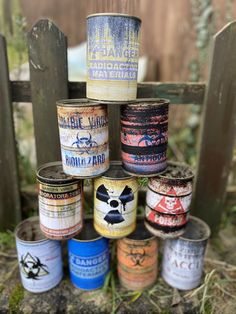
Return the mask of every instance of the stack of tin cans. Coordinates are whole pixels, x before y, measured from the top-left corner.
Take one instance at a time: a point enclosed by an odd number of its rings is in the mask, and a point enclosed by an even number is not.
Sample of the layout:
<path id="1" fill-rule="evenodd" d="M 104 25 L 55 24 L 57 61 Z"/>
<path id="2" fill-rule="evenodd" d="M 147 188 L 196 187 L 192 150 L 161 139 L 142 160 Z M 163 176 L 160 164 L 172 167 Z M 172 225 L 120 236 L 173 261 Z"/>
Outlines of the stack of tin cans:
<path id="1" fill-rule="evenodd" d="M 71 282 L 78 288 L 89 290 L 101 287 L 109 270 L 109 239 L 117 239 L 118 274 L 122 285 L 126 288 L 133 290 L 146 288 L 155 283 L 158 271 L 157 265 L 158 249 L 157 237 L 165 239 L 163 263 L 162 267 L 163 277 L 170 285 L 182 289 L 191 289 L 200 283 L 205 246 L 210 233 L 209 229 L 205 223 L 194 217 L 189 218 L 189 209 L 191 200 L 193 173 L 187 165 L 167 162 L 168 124 L 169 101 L 165 99 L 136 99 L 139 49 L 139 37 L 141 22 L 139 18 L 121 14 L 96 14 L 87 17 L 88 35 L 87 60 L 87 99 L 61 100 L 57 102 L 57 109 L 62 161 L 42 165 L 37 172 L 38 185 L 39 219 L 31 218 L 21 223 L 16 230 L 17 245 L 22 283 L 27 290 L 34 292 L 41 292 L 52 288 L 59 283 L 62 277 L 62 262 L 60 240 L 68 240 L 68 250 Z M 121 161 L 109 161 L 108 106 L 121 106 Z M 83 219 L 83 181 L 86 177 L 94 180 L 94 219 Z M 146 199 L 145 218 L 137 221 L 138 191 L 138 176 L 149 177 Z"/>

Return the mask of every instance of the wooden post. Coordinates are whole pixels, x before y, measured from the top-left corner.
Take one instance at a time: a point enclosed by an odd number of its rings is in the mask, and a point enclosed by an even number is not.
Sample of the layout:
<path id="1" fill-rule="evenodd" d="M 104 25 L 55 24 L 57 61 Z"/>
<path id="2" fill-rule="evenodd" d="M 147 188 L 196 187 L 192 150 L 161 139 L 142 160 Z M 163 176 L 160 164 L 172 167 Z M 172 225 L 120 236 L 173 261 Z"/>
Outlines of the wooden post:
<path id="1" fill-rule="evenodd" d="M 211 226 L 213 235 L 217 231 L 224 207 L 224 202 L 226 193 L 227 181 L 231 163 L 236 129 L 236 22 L 232 22 L 224 27 L 220 32 L 215 35 L 211 63 L 209 80 L 206 92 L 203 111 L 203 116 L 199 154 L 197 169 L 197 175 L 192 206 L 194 214 L 205 220 Z"/>
<path id="2" fill-rule="evenodd" d="M 12 103 L 10 87 L 8 65 L 5 38 L 0 34 L 0 146 L 1 144 L 0 153 L 0 171 L 1 175 L 0 186 L 0 230 L 12 229 L 21 218 L 20 203 L 19 182 L 17 162 L 17 156 L 15 136 L 14 130 L 13 115 Z"/>
<path id="3" fill-rule="evenodd" d="M 52 161 L 61 160 L 59 137 L 56 108 L 56 101 L 64 98 L 68 98 L 68 80 L 67 57 L 67 40 L 63 33 L 48 19 L 43 19 L 36 23 L 32 28 L 28 37 L 31 86 L 31 93 L 33 108 L 34 128 L 35 132 L 37 159 L 38 165 Z"/>

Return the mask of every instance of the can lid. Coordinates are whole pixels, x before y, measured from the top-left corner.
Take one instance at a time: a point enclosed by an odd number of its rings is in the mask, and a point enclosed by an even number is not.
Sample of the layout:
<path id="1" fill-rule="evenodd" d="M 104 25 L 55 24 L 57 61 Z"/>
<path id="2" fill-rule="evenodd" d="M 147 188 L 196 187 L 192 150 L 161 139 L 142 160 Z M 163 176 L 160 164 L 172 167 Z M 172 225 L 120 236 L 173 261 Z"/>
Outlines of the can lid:
<path id="1" fill-rule="evenodd" d="M 59 161 L 55 161 L 57 162 L 53 162 L 47 163 L 39 167 L 36 172 L 37 178 L 40 182 L 49 183 L 53 184 L 54 183 L 59 184 L 59 183 L 63 184 L 68 183 L 78 182 L 78 179 L 76 179 L 64 173 L 63 170 L 62 163 Z"/>
<path id="2" fill-rule="evenodd" d="M 103 237 L 97 233 L 93 226 L 93 219 L 91 218 L 85 218 L 84 226 L 85 226 L 80 233 L 73 238 L 71 240 L 79 242 L 93 242 L 97 240 L 102 239 Z"/>
<path id="3" fill-rule="evenodd" d="M 189 220 L 186 226 L 185 232 L 179 238 L 183 240 L 186 240 L 192 242 L 201 242 L 208 239 L 210 237 L 211 231 L 209 226 L 202 220 L 201 219 L 194 216 L 189 216 Z"/>
<path id="4" fill-rule="evenodd" d="M 157 107 L 159 105 L 168 104 L 171 102 L 167 99 L 161 98 L 135 98 L 137 99 L 126 101 L 109 101 L 97 100 L 91 99 L 91 101 L 96 102 L 101 104 L 114 105 L 114 104 L 121 105 L 127 105 L 136 107 L 137 106 L 149 107 L 153 105 L 153 106 Z"/>
<path id="5" fill-rule="evenodd" d="M 116 16 L 121 17 L 132 18 L 137 20 L 141 23 L 142 22 L 140 18 L 139 17 L 127 14 L 119 13 L 98 13 L 94 14 L 91 14 L 87 16 L 87 19 L 94 17 L 105 16 Z"/>
<path id="6" fill-rule="evenodd" d="M 129 240 L 140 241 L 144 241 L 156 238 L 146 229 L 146 228 L 144 224 L 144 219 L 138 219 L 136 223 L 136 227 L 135 230 L 129 235 L 125 237 L 129 239 Z"/>
<path id="7" fill-rule="evenodd" d="M 62 99 L 57 101 L 56 103 L 58 107 L 84 107 L 97 106 L 101 105 L 101 103 L 90 100 L 86 98 L 81 98 L 79 99 Z"/>
<path id="8" fill-rule="evenodd" d="M 31 217 L 25 220 L 24 220 L 16 226 L 14 233 L 17 240 L 21 242 L 28 243 L 37 243 L 45 241 L 49 241 L 41 231 L 39 224 L 39 218 L 40 217 L 36 216 L 35 217 Z"/>
<path id="9" fill-rule="evenodd" d="M 168 161 L 166 170 L 162 173 L 157 175 L 154 179 L 153 177 L 154 181 L 156 179 L 175 181 L 173 180 L 187 181 L 192 180 L 194 176 L 194 174 L 190 166 L 185 163 L 176 162 L 170 161 Z"/>
<path id="10" fill-rule="evenodd" d="M 122 162 L 120 161 L 112 161 L 111 160 L 109 169 L 102 175 L 102 178 L 113 180 L 120 180 L 132 178 L 133 176 L 124 172 L 122 166 Z"/>

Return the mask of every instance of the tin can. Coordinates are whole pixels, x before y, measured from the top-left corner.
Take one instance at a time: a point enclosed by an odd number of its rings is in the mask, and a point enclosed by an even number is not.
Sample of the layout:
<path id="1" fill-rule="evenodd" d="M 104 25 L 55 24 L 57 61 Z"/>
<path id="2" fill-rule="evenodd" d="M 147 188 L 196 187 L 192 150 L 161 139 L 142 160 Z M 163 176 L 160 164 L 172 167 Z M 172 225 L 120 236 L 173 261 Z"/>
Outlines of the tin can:
<path id="1" fill-rule="evenodd" d="M 161 174 L 154 178 L 150 178 L 148 184 L 148 188 L 146 196 L 145 221 L 145 225 L 152 234 L 164 238 L 171 238 L 179 236 L 184 233 L 185 227 L 188 221 L 189 211 L 192 195 L 192 189 L 193 173 L 189 166 L 180 163 L 172 162 L 168 162 L 168 167 L 165 173 Z"/>
<path id="2" fill-rule="evenodd" d="M 66 175 L 63 171 L 61 162 L 53 162 L 42 165 L 37 171 L 38 189 L 39 216 L 40 218 L 40 226 L 41 230 L 47 238 L 61 240 L 70 238 L 77 234 L 82 229 L 82 181 L 75 179 L 70 176 Z"/>
<path id="3" fill-rule="evenodd" d="M 87 97 L 92 99 L 118 101 L 126 101 L 136 99 L 137 91 L 138 58 L 139 56 L 139 33 L 141 24 L 141 20 L 136 17 L 123 14 L 101 13 L 103 14 L 95 14 L 87 16 Z"/>
<path id="4" fill-rule="evenodd" d="M 136 229 L 132 234 L 127 237 L 118 240 L 117 245 L 118 273 L 119 278 L 121 285 L 130 290 L 142 290 L 151 286 L 155 283 L 157 277 L 158 267 L 157 263 L 158 255 L 158 245 L 157 238 L 151 235 L 148 230 L 144 227 L 143 221 L 138 220 Z"/>
<path id="5" fill-rule="evenodd" d="M 169 101 L 164 99 L 140 99 L 131 104 L 121 105 L 121 154 L 124 170 L 131 174 L 141 176 L 154 176 L 165 170 L 167 166 L 166 157 L 168 137 L 167 130 L 168 132 L 168 115 Z"/>
<path id="6" fill-rule="evenodd" d="M 99 288 L 103 286 L 106 276 L 109 270 L 109 240 L 100 236 L 96 232 L 93 227 L 93 223 L 91 219 L 85 219 L 85 227 L 79 235 L 72 239 L 68 240 L 69 263 L 70 277 L 72 282 L 75 287 L 85 290 L 91 290 Z"/>
<path id="7" fill-rule="evenodd" d="M 47 291 L 59 284 L 63 276 L 61 245 L 59 241 L 53 241 L 45 238 L 45 237 L 41 232 L 39 225 L 39 217 L 32 217 L 21 222 L 15 229 L 16 244 L 21 280 L 23 287 L 27 290 L 34 293 L 39 293 Z"/>
<path id="8" fill-rule="evenodd" d="M 138 183 L 136 178 L 124 173 L 120 162 L 111 162 L 111 165 L 108 171 L 101 177 L 94 180 L 94 226 L 97 232 L 101 235 L 108 238 L 120 238 L 126 236 L 134 231 L 136 224 L 136 218 L 138 195 Z"/>
<path id="9" fill-rule="evenodd" d="M 210 235 L 210 228 L 205 222 L 196 217 L 190 216 L 190 218 L 184 234 L 179 239 L 169 239 L 165 241 L 164 246 L 162 265 L 162 277 L 172 287 L 182 290 L 188 290 L 193 289 L 200 285 L 203 271 L 204 257 L 207 242 Z"/>
<path id="10" fill-rule="evenodd" d="M 108 123 L 107 104 L 102 104 L 89 102 L 87 99 L 63 100 L 58 102 L 57 105 L 58 120 L 61 150 L 63 169 L 66 174 L 79 178 L 90 178 L 99 176 L 109 168 L 109 155 L 108 132 Z"/>

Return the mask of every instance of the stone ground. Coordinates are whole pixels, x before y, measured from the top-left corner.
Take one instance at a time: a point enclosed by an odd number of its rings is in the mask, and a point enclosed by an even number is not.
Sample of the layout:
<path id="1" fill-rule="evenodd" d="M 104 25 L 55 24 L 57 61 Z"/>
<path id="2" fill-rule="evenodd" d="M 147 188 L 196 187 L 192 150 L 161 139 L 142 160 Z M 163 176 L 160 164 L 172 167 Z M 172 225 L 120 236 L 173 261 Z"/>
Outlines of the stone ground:
<path id="1" fill-rule="evenodd" d="M 211 240 L 207 250 L 205 262 L 205 277 L 201 286 L 193 291 L 181 292 L 166 285 L 160 277 L 154 287 L 142 293 L 126 291 L 120 288 L 116 276 L 111 275 L 111 279 L 104 288 L 90 292 L 82 291 L 73 287 L 69 280 L 67 269 L 65 267 L 65 275 L 60 285 L 48 292 L 39 294 L 33 294 L 28 292 L 23 289 L 20 283 L 18 267 L 15 250 L 13 246 L 14 241 L 6 239 L 2 241 L 0 235 L 0 313 L 79 313 L 81 314 L 86 313 L 90 314 L 95 313 L 117 313 L 121 314 L 142 313 L 173 313 L 177 314 L 186 313 L 220 313 L 229 314 L 236 313 L 236 231 L 235 224 L 230 221 L 222 229 L 217 237 Z"/>

